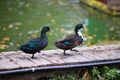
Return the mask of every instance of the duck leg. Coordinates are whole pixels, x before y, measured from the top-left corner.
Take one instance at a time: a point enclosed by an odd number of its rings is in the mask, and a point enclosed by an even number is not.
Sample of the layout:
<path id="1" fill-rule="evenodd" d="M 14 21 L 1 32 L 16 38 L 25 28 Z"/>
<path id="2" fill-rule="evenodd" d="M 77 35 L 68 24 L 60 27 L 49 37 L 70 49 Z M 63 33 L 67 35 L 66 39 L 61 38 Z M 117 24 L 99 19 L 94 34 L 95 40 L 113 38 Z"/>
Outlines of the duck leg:
<path id="1" fill-rule="evenodd" d="M 33 53 L 31 58 L 34 59 L 34 53 Z"/>
<path id="2" fill-rule="evenodd" d="M 71 51 L 80 52 L 78 50 L 74 49 L 70 49 Z"/>
<path id="3" fill-rule="evenodd" d="M 66 55 L 65 51 L 67 50 L 64 50 L 64 55 Z"/>

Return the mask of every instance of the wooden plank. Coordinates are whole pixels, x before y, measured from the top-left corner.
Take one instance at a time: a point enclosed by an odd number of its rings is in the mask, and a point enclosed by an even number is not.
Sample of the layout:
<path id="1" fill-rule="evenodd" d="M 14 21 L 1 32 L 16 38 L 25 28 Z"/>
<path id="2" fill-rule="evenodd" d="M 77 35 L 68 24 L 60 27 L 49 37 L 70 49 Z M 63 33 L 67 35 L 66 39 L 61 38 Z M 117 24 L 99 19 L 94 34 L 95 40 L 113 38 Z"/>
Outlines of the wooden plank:
<path id="1" fill-rule="evenodd" d="M 104 47 L 102 46 L 96 46 L 98 47 L 94 46 L 92 47 L 88 47 L 76 48 L 79 52 L 78 53 L 78 54 L 82 54 L 81 55 L 90 59 L 94 61 L 97 60 L 95 61 L 100 61 L 106 59 L 104 57 L 100 56 L 97 55 L 97 52 L 103 52 L 104 51 Z"/>
<path id="2" fill-rule="evenodd" d="M 60 55 L 58 51 L 57 53 L 57 49 L 56 51 L 54 50 L 49 50 L 45 51 L 42 51 L 42 54 L 40 54 L 41 57 L 51 62 L 52 63 L 54 64 L 52 65 L 57 65 L 64 64 L 64 61 L 61 60 L 61 53 Z"/>
<path id="3" fill-rule="evenodd" d="M 77 53 L 80 55 L 87 58 L 92 60 L 93 61 L 103 60 L 104 58 L 100 56 L 98 56 L 94 54 L 91 53 L 93 52 L 83 52 L 81 53 Z"/>
<path id="4" fill-rule="evenodd" d="M 107 54 L 108 54 L 116 58 L 116 59 L 120 59 L 120 50 L 111 50 L 113 51 L 108 51 Z"/>
<path id="5" fill-rule="evenodd" d="M 104 60 L 107 60 L 116 59 L 116 57 L 111 55 L 111 53 L 110 55 L 108 51 L 103 51 L 105 52 L 100 53 L 102 52 L 97 52 L 97 55 L 96 53 L 92 53 L 95 54 L 98 56 L 100 56 L 104 58 Z"/>
<path id="6" fill-rule="evenodd" d="M 71 64 L 78 63 L 82 63 L 91 61 L 93 61 L 89 59 L 81 56 L 77 54 L 76 55 L 76 56 L 73 55 L 69 56 L 65 56 L 62 58 L 63 62 L 64 60 L 66 64 Z"/>
<path id="7" fill-rule="evenodd" d="M 6 68 L 5 68 L 3 60 L 4 58 L 4 56 L 0 54 L 0 71 L 3 70 L 8 69 Z"/>
<path id="8" fill-rule="evenodd" d="M 120 45 L 109 45 L 107 46 L 102 46 L 86 47 L 76 48 L 79 52 L 72 51 L 68 50 L 65 52 L 69 55 L 63 55 L 63 50 L 59 49 L 55 50 L 45 50 L 40 52 L 42 53 L 36 53 L 35 55 L 35 59 L 31 59 L 32 54 L 27 54 L 20 51 L 2 52 L 0 54 L 0 70 L 6 69 L 7 70 L 23 68 L 35 67 L 46 66 L 63 65 L 69 64 L 86 63 L 99 61 L 106 60 L 108 60 L 106 61 L 111 60 L 120 59 Z"/>
<path id="9" fill-rule="evenodd" d="M 0 71 L 6 70 L 6 68 L 2 65 L 0 65 Z"/>
<path id="10" fill-rule="evenodd" d="M 87 58 L 80 55 L 77 55 L 79 54 L 74 51 L 69 51 L 71 50 L 66 51 L 66 54 L 69 54 L 67 55 L 63 55 L 63 50 L 58 50 L 59 53 L 61 53 L 61 60 L 65 62 L 65 64 L 69 64 L 76 63 L 88 62 L 91 61 L 91 60 Z"/>
<path id="11" fill-rule="evenodd" d="M 32 59 L 30 54 L 27 54 L 22 52 L 21 54 L 20 52 L 20 54 L 33 63 L 35 63 L 37 67 L 40 66 L 45 66 L 52 65 L 52 63 L 45 59 L 41 57 L 41 54 L 40 56 L 41 53 L 36 53 L 35 55 L 35 59 Z"/>
<path id="12" fill-rule="evenodd" d="M 100 48 L 101 48 L 101 51 L 97 50 L 92 52 L 94 52 L 94 54 L 97 54 L 99 56 L 106 58 L 106 59 L 116 59 L 116 58 L 119 58 L 117 56 L 120 51 L 119 49 L 116 49 L 120 47 L 120 45 L 116 45 L 115 47 L 114 45 L 109 45 L 109 46 L 101 46 Z M 114 52 L 114 51 L 119 51 L 119 52 Z M 116 55 L 116 54 L 118 54 Z M 116 55 L 116 56 L 115 55 Z"/>
<path id="13" fill-rule="evenodd" d="M 24 57 L 20 54 L 15 52 L 10 52 L 8 53 L 1 53 L 4 55 L 9 59 L 20 65 L 22 68 L 31 67 L 33 67 L 37 65 L 31 62 L 26 58 Z"/>
<path id="14" fill-rule="evenodd" d="M 0 62 L 0 67 L 1 65 L 0 70 L 3 70 L 8 69 L 6 70 L 12 69 L 21 68 L 21 66 L 12 60 L 8 58 L 1 53 L 0 54 L 0 59 L 1 57 Z"/>
<path id="15" fill-rule="evenodd" d="M 120 47 L 120 45 L 116 45 L 115 47 L 114 45 L 110 45 L 110 46 L 94 46 L 94 47 L 86 47 L 86 48 L 81 48 L 81 49 L 80 48 L 76 49 L 79 50 L 81 53 L 85 53 L 85 54 L 83 54 L 84 57 L 87 57 L 91 59 L 91 58 L 94 58 L 95 60 L 109 60 L 109 59 L 116 59 L 116 58 L 120 58 L 120 56 L 119 57 L 117 55 L 120 55 L 119 53 L 120 53 L 120 50 L 114 50 L 117 49 L 118 47 Z M 117 52 L 114 52 L 114 51 L 117 51 Z M 118 54 L 116 55 L 116 54 Z M 94 55 L 94 56 L 93 56 Z M 117 57 L 116 57 L 117 56 Z"/>
<path id="16" fill-rule="evenodd" d="M 93 52 L 103 52 L 105 48 L 102 46 L 94 46 L 90 47 L 86 47 L 76 48 L 74 48 L 80 52 L 90 53 Z"/>
<path id="17" fill-rule="evenodd" d="M 112 54 L 118 58 L 120 58 L 120 47 L 116 48 L 114 51 L 113 49 L 113 53 L 110 54 Z"/>
<path id="18" fill-rule="evenodd" d="M 119 59 L 120 59 L 120 53 L 113 52 L 115 53 L 109 53 L 112 55 Z"/>
<path id="19" fill-rule="evenodd" d="M 54 64 L 66 64 L 79 63 L 83 62 L 92 61 L 90 59 L 83 57 L 80 55 L 76 54 L 76 52 L 72 51 L 67 51 L 65 52 L 69 55 L 63 55 L 63 50 L 54 50 L 56 51 L 52 50 L 49 50 L 47 53 L 47 55 L 45 51 L 43 57 L 47 59 L 53 63 Z"/>

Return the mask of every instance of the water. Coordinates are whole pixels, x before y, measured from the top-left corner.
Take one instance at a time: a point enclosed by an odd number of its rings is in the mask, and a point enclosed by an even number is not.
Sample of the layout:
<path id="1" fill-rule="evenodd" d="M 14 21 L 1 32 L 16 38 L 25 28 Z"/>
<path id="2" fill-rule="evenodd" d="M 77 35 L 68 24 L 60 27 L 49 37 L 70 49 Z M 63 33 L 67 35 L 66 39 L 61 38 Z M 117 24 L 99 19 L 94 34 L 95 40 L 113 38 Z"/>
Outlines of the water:
<path id="1" fill-rule="evenodd" d="M 88 26 L 89 31 L 89 35 L 93 37 L 95 39 L 91 41 L 93 42 L 92 43 L 100 42 L 111 41 L 118 41 L 119 43 L 120 37 L 120 21 L 119 23 L 120 19 L 120 16 L 111 16 L 107 14 L 106 14 L 103 12 L 99 10 L 95 9 L 92 8 L 84 5 L 82 5 L 82 8 L 87 11 L 88 15 L 89 23 L 89 28 Z"/>
<path id="2" fill-rule="evenodd" d="M 86 28 L 82 31 L 87 40 L 85 41 L 84 45 L 98 44 L 99 43 L 111 41 L 118 41 L 119 43 L 120 37 L 120 17 L 114 17 L 106 14 L 100 11 L 89 7 L 83 4 L 75 3 L 71 0 L 28 0 L 30 1 L 24 0 L 1 0 L 0 3 L 0 51 L 6 51 L 17 50 L 17 47 L 24 43 L 32 38 L 39 37 L 41 28 L 42 26 L 46 25 L 50 26 L 50 28 L 54 31 L 48 33 L 49 43 L 48 47 L 45 49 L 55 49 L 57 48 L 53 45 L 55 41 L 60 39 L 69 34 L 72 34 L 73 32 L 74 27 L 77 23 L 81 23 L 87 26 L 87 28 Z"/>

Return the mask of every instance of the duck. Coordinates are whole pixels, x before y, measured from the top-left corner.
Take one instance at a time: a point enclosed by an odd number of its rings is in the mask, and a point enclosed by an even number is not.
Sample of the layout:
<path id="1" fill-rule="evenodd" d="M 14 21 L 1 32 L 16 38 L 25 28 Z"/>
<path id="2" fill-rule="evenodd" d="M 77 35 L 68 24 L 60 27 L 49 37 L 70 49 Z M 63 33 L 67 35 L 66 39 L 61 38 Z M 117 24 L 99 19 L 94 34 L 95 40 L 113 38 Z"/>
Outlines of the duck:
<path id="1" fill-rule="evenodd" d="M 44 49 L 46 46 L 47 48 L 48 42 L 48 38 L 46 32 L 50 31 L 50 30 L 49 26 L 43 26 L 41 32 L 41 36 L 37 38 L 34 38 L 22 45 L 18 48 L 20 50 L 26 53 L 31 54 L 32 54 L 32 58 L 31 56 L 32 60 L 34 58 L 34 54 L 38 52 L 39 54 L 40 52 L 40 51 Z"/>
<path id="2" fill-rule="evenodd" d="M 73 50 L 73 48 L 80 45 L 80 43 L 81 45 L 83 41 L 83 37 L 81 33 L 79 36 L 78 31 L 78 30 L 83 28 L 83 25 L 81 24 L 77 24 L 74 29 L 74 33 L 76 34 L 72 35 L 69 35 L 67 36 L 63 39 L 59 40 L 55 42 L 55 46 L 60 49 L 64 50 L 63 54 L 64 52 L 64 55 L 68 55 L 66 53 L 66 50 L 76 51 L 77 50 Z"/>

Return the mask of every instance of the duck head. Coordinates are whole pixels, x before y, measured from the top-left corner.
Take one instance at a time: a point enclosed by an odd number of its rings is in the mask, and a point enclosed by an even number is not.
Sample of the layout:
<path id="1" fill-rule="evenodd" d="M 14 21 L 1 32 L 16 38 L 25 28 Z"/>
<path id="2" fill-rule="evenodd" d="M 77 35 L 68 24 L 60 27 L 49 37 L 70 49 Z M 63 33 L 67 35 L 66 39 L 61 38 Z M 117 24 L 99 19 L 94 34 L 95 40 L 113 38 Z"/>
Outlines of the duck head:
<path id="1" fill-rule="evenodd" d="M 82 24 L 77 24 L 75 27 L 75 35 L 78 35 L 78 30 L 84 27 L 83 26 Z"/>
<path id="2" fill-rule="evenodd" d="M 41 33 L 45 33 L 49 31 L 50 31 L 50 30 L 49 26 L 43 26 L 42 29 Z"/>
<path id="3" fill-rule="evenodd" d="M 50 31 L 50 30 L 49 26 L 43 26 L 41 32 L 41 38 L 46 38 L 47 40 L 47 37 L 46 32 Z"/>

